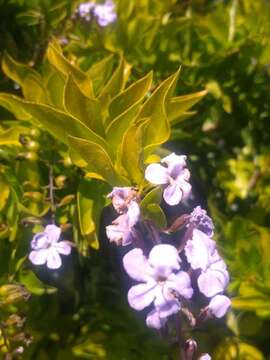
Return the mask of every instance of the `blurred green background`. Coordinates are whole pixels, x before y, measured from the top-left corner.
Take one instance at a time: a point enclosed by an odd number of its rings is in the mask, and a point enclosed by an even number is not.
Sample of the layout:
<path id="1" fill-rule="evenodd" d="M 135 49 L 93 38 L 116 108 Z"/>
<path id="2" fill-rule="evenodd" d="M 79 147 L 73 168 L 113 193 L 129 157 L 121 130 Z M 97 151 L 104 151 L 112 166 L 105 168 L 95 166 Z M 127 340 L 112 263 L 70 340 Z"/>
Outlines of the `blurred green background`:
<path id="1" fill-rule="evenodd" d="M 0 57 L 7 53 L 16 61 L 28 65 L 41 73 L 46 71 L 45 53 L 49 42 L 54 41 L 61 45 L 67 58 L 85 70 L 101 59 L 113 53 L 112 67 L 116 66 L 119 53 L 132 67 L 131 82 L 154 70 L 154 83 L 158 84 L 181 66 L 181 72 L 176 91 L 178 95 L 207 90 L 207 95 L 177 123 L 166 146 L 174 151 L 188 155 L 196 198 L 212 215 L 216 230 L 216 239 L 228 265 L 231 276 L 229 292 L 233 299 L 233 309 L 224 321 L 213 321 L 208 328 L 195 333 L 202 350 L 213 354 L 214 359 L 226 360 L 235 359 L 255 360 L 270 359 L 270 105 L 270 4 L 268 0 L 120 0 L 116 1 L 117 20 L 106 27 L 100 27 L 95 21 L 85 22 L 75 14 L 79 2 L 63 0 L 0 0 Z M 81 170 L 72 165 L 66 147 L 47 132 L 45 128 L 17 120 L 6 107 L 0 107 L 0 317 L 0 349 L 3 359 L 19 358 L 44 360 L 95 359 L 123 360 L 142 359 L 172 359 L 173 350 L 152 331 L 146 328 L 142 317 L 128 308 L 126 299 L 127 283 L 121 271 L 119 254 L 103 240 L 97 252 L 97 239 L 82 237 L 78 229 L 76 198 L 81 177 Z M 48 216 L 50 206 L 46 197 L 46 187 L 48 183 L 48 164 L 53 159 L 55 165 L 55 182 L 58 205 L 57 216 L 66 227 L 67 238 L 73 238 L 79 247 L 70 258 L 64 260 L 64 265 L 58 273 L 34 269 L 26 262 L 32 232 L 39 229 L 42 219 Z M 6 71 L 0 73 L 0 91 L 21 95 L 21 86 L 7 77 Z M 29 300 L 21 283 L 32 294 Z M 105 186 L 97 191 L 109 192 L 110 188 Z M 32 92 L 38 91 L 33 83 L 29 85 Z M 57 90 L 58 80 L 54 79 L 53 87 Z M 104 231 L 101 225 L 100 239 L 104 238 Z M 19 346 L 24 346 L 24 353 L 20 354 Z"/>

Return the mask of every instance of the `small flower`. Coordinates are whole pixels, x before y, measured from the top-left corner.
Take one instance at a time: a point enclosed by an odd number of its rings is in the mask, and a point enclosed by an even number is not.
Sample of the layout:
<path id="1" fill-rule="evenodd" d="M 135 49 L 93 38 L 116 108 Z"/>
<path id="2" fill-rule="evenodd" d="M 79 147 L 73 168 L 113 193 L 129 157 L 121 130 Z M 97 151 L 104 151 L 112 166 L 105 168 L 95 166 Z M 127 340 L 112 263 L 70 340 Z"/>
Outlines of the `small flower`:
<path id="1" fill-rule="evenodd" d="M 136 235 L 135 234 L 134 227 L 139 220 L 140 216 L 140 209 L 138 204 L 136 201 L 137 192 L 132 188 L 126 187 L 121 188 L 116 186 L 111 193 L 107 197 L 112 198 L 112 203 L 116 211 L 121 214 L 121 215 L 114 220 L 111 225 L 106 226 L 106 232 L 107 236 L 111 242 L 114 242 L 118 245 L 124 246 L 128 245 L 132 242 Z"/>
<path id="2" fill-rule="evenodd" d="M 221 295 L 215 295 L 211 300 L 208 306 L 209 311 L 210 309 L 211 314 L 218 318 L 220 318 L 224 316 L 227 312 L 231 305 L 231 301 L 227 296 Z"/>
<path id="3" fill-rule="evenodd" d="M 226 265 L 219 255 L 217 250 L 215 241 L 209 238 L 206 234 L 196 228 L 193 232 L 192 239 L 187 241 L 185 248 L 185 254 L 187 259 L 191 266 L 191 268 L 195 270 L 200 269 L 202 270 L 198 278 L 198 286 L 201 292 L 207 297 L 211 297 L 219 293 L 224 291 L 229 281 L 229 276 Z"/>
<path id="4" fill-rule="evenodd" d="M 229 276 L 225 262 L 220 258 L 218 260 L 210 264 L 206 271 L 202 271 L 198 279 L 198 286 L 200 291 L 207 297 L 211 297 L 219 293 L 223 292 L 226 288 L 229 282 Z"/>
<path id="5" fill-rule="evenodd" d="M 112 1 L 108 0 L 103 4 L 100 4 L 95 6 L 93 12 L 97 19 L 98 24 L 103 27 L 104 27 L 115 21 L 117 18 L 117 16 L 115 12 L 115 5 Z"/>
<path id="6" fill-rule="evenodd" d="M 81 3 L 78 7 L 77 11 L 80 17 L 85 19 L 86 21 L 90 21 L 91 19 L 90 13 L 93 8 L 95 7 L 95 3 L 91 2 L 84 2 L 86 3 Z"/>
<path id="7" fill-rule="evenodd" d="M 188 182 L 190 177 L 190 173 L 186 167 L 186 156 L 179 156 L 173 153 L 168 156 L 162 159 L 161 163 L 167 165 L 165 166 L 155 163 L 148 165 L 145 171 L 145 178 L 150 182 L 156 185 L 167 185 L 164 190 L 163 195 L 165 202 L 171 206 L 179 204 L 182 199 L 188 196 L 191 190 L 191 186 Z"/>
<path id="8" fill-rule="evenodd" d="M 161 244 L 153 247 L 149 255 L 148 259 L 144 256 L 142 250 L 138 248 L 133 249 L 124 256 L 123 260 L 123 264 L 126 271 L 131 278 L 142 283 L 131 287 L 128 293 L 128 300 L 131 307 L 139 311 L 154 303 L 154 309 L 148 315 L 146 323 L 149 327 L 159 328 L 163 326 L 167 317 L 178 312 L 181 307 L 179 299 L 181 296 L 187 299 L 191 298 L 193 294 L 189 275 L 185 272 L 180 270 L 180 259 L 176 248 L 171 245 Z"/>
<path id="9" fill-rule="evenodd" d="M 135 189 L 131 187 L 114 187 L 111 193 L 110 193 L 106 196 L 112 200 L 112 202 L 113 206 L 118 213 L 120 214 L 124 213 L 128 210 L 129 204 L 133 201 L 137 201 L 137 193 Z"/>
<path id="10" fill-rule="evenodd" d="M 46 264 L 48 268 L 53 269 L 57 269 L 61 267 L 62 263 L 61 258 L 59 254 L 65 255 L 69 255 L 71 252 L 71 243 L 68 241 L 62 241 L 58 242 L 61 233 L 61 229 L 55 225 L 51 224 L 52 225 L 47 225 L 44 231 L 36 234 L 31 242 L 31 246 L 33 250 L 29 253 L 29 259 L 33 264 L 38 265 L 42 265 Z"/>
<path id="11" fill-rule="evenodd" d="M 199 206 L 196 206 L 190 215 L 189 219 L 189 223 L 188 226 L 193 225 L 200 230 L 206 234 L 207 236 L 212 237 L 214 233 L 214 226 L 212 220 L 207 214 L 207 212 Z"/>
<path id="12" fill-rule="evenodd" d="M 200 356 L 198 360 L 211 360 L 212 359 L 210 355 L 208 353 L 204 353 L 206 354 L 203 354 Z"/>
<path id="13" fill-rule="evenodd" d="M 185 247 L 185 254 L 189 263 L 194 270 L 199 269 L 205 270 L 211 262 L 212 258 L 216 256 L 216 245 L 215 241 L 209 238 L 206 234 L 199 230 L 194 229 L 192 235 L 192 239 L 188 240 Z"/>

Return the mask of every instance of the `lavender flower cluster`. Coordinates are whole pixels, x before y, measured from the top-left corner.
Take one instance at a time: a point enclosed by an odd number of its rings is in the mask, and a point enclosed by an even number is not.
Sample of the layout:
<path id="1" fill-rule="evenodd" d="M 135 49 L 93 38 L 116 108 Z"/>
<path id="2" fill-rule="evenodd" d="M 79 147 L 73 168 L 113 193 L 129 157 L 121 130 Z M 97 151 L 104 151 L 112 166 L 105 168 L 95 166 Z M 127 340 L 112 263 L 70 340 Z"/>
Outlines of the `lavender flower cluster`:
<path id="1" fill-rule="evenodd" d="M 107 0 L 104 4 L 96 4 L 93 2 L 88 2 L 82 3 L 78 6 L 77 11 L 76 11 L 80 18 L 81 18 L 88 22 L 92 20 L 93 16 L 97 20 L 98 24 L 102 27 L 104 27 L 116 21 L 117 17 L 115 10 L 115 5 L 111 0 Z"/>
<path id="2" fill-rule="evenodd" d="M 140 229 L 144 224 L 144 230 L 150 224 L 143 219 L 139 205 L 140 199 L 136 189 L 127 187 L 116 188 L 107 196 L 112 200 L 112 204 L 119 216 L 106 229 L 107 236 L 111 242 L 124 246 L 130 245 L 134 248 L 127 252 L 123 259 L 123 266 L 128 275 L 139 284 L 130 287 L 128 294 L 128 302 L 133 309 L 140 311 L 146 308 L 150 310 L 145 318 L 147 326 L 159 330 L 165 327 L 170 318 L 180 313 L 188 314 L 192 328 L 211 317 L 222 318 L 230 308 L 231 302 L 224 292 L 229 282 L 229 275 L 226 265 L 218 252 L 215 241 L 213 240 L 214 228 L 212 220 L 199 205 L 189 214 L 181 215 L 178 228 L 174 229 L 171 242 L 162 243 L 162 230 L 154 229 L 156 235 L 153 237 L 150 249 Z M 148 165 L 145 171 L 145 177 L 151 184 L 163 186 L 163 199 L 170 206 L 178 205 L 183 199 L 187 199 L 191 191 L 191 186 L 189 182 L 190 173 L 186 166 L 186 156 L 179 156 L 173 153 L 161 160 L 160 164 L 156 163 Z M 204 305 L 208 300 L 208 305 L 202 307 L 196 316 L 193 312 L 198 305 L 194 303 L 200 296 Z M 212 359 L 208 354 L 203 354 L 199 359 Z M 151 233 L 153 233 L 153 224 L 151 224 Z"/>
<path id="3" fill-rule="evenodd" d="M 138 283 L 130 288 L 127 295 L 129 304 L 133 309 L 140 311 L 147 308 L 146 323 L 148 327 L 160 330 L 166 328 L 171 318 L 179 317 L 180 313 L 186 317 L 191 328 L 198 326 L 211 317 L 222 318 L 230 307 L 231 301 L 224 293 L 229 282 L 229 274 L 225 263 L 217 250 L 216 243 L 213 239 L 214 227 L 212 220 L 200 206 L 195 207 L 190 214 L 183 214 L 176 219 L 168 229 L 158 229 L 151 220 L 144 218 L 140 208 L 140 196 L 136 188 L 128 187 L 115 187 L 108 196 L 118 216 L 106 228 L 106 233 L 109 240 L 119 246 L 129 246 L 133 248 L 123 256 L 123 266 L 129 276 Z M 161 160 L 160 164 L 156 163 L 146 166 L 145 177 L 150 184 L 162 186 L 164 202 L 171 206 L 178 205 L 191 194 L 190 173 L 186 166 L 186 156 L 180 156 L 173 153 Z M 59 269 L 62 264 L 61 255 L 70 255 L 73 244 L 68 241 L 60 241 L 61 229 L 57 226 L 52 224 L 46 226 L 45 230 L 35 235 L 31 243 L 32 250 L 29 255 L 30 261 L 36 265 L 46 265 L 50 269 Z M 198 359 L 205 360 L 211 359 L 209 354 L 202 354 Z M 166 244 L 163 240 L 162 232 L 167 234 Z M 204 304 L 198 312 L 197 308 L 200 303 Z"/>

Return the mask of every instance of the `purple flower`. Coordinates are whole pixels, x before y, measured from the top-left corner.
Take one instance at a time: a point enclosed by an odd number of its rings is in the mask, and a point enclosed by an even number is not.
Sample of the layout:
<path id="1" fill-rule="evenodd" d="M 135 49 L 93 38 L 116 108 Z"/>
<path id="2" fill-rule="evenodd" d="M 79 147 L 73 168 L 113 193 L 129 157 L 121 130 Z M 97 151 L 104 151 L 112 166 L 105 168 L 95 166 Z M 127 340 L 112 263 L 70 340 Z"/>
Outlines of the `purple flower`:
<path id="1" fill-rule="evenodd" d="M 225 262 L 220 258 L 218 260 L 210 264 L 206 270 L 207 271 L 202 271 L 198 279 L 198 286 L 201 292 L 207 297 L 211 297 L 219 293 L 223 292 L 226 288 L 229 282 L 229 276 Z"/>
<path id="2" fill-rule="evenodd" d="M 200 230 L 210 237 L 212 237 L 214 233 L 214 226 L 211 218 L 208 216 L 206 211 L 199 206 L 196 206 L 190 215 L 189 219 L 189 223 L 188 226 L 193 225 Z"/>
<path id="3" fill-rule="evenodd" d="M 201 272 L 198 278 L 198 286 L 201 292 L 207 297 L 211 297 L 219 293 L 224 291 L 229 281 L 229 276 L 226 265 L 219 255 L 217 250 L 215 241 L 209 238 L 206 234 L 196 228 L 193 232 L 192 239 L 187 241 L 185 248 L 185 254 L 187 259 L 190 264 L 192 269 L 196 270 L 201 268 Z"/>
<path id="4" fill-rule="evenodd" d="M 117 16 L 115 12 L 115 5 L 112 1 L 108 0 L 103 4 L 100 4 L 95 6 L 93 12 L 97 19 L 98 24 L 103 27 L 104 27 L 115 21 L 117 18 Z"/>
<path id="5" fill-rule="evenodd" d="M 206 270 L 208 266 L 211 262 L 212 258 L 216 256 L 216 245 L 215 241 L 209 238 L 206 234 L 199 230 L 193 229 L 192 239 L 188 240 L 185 247 L 185 254 L 189 263 L 194 270 L 199 269 Z"/>
<path id="6" fill-rule="evenodd" d="M 137 201 L 137 193 L 135 189 L 131 187 L 114 187 L 111 193 L 110 193 L 106 196 L 112 200 L 113 208 L 114 206 L 115 210 L 120 214 L 125 213 L 128 209 L 129 204 L 133 201 Z"/>
<path id="7" fill-rule="evenodd" d="M 81 3 L 78 7 L 77 11 L 80 17 L 85 19 L 86 21 L 90 21 L 91 19 L 90 13 L 93 8 L 95 7 L 95 3 L 91 2 L 84 2 L 86 3 Z"/>
<path id="8" fill-rule="evenodd" d="M 161 162 L 165 166 L 155 163 L 148 165 L 145 171 L 145 178 L 150 182 L 156 185 L 164 185 L 165 187 L 163 194 L 163 197 L 166 203 L 172 206 L 179 204 L 182 199 L 188 196 L 191 190 L 191 186 L 188 182 L 190 177 L 190 173 L 186 166 L 186 155 L 179 156 L 173 153 L 168 156 L 162 159 Z"/>
<path id="9" fill-rule="evenodd" d="M 112 203 L 116 211 L 121 215 L 114 220 L 111 225 L 106 226 L 106 232 L 108 239 L 109 237 L 110 242 L 114 242 L 118 245 L 124 246 L 129 245 L 134 240 L 135 234 L 134 227 L 139 220 L 140 216 L 140 210 L 139 206 L 137 202 L 137 195 L 136 191 L 132 188 L 128 187 L 114 187 L 113 190 L 107 197 L 112 199 Z"/>
<path id="10" fill-rule="evenodd" d="M 180 258 L 177 249 L 171 245 L 161 244 L 153 247 L 149 255 L 148 259 L 144 256 L 142 250 L 138 248 L 133 249 L 124 256 L 123 261 L 124 268 L 130 277 L 141 283 L 130 288 L 128 295 L 128 301 L 131 307 L 139 311 L 154 303 L 154 309 L 148 314 L 146 322 L 148 326 L 156 328 L 162 327 L 166 321 L 167 317 L 178 312 L 181 309 L 180 296 L 190 300 L 193 294 L 189 275 L 185 271 L 180 271 Z"/>
<path id="11" fill-rule="evenodd" d="M 62 241 L 58 242 L 61 233 L 61 229 L 55 225 L 51 224 L 46 226 L 44 232 L 37 233 L 33 238 L 31 242 L 31 246 L 33 250 L 29 253 L 29 259 L 33 264 L 38 265 L 42 265 L 46 264 L 48 268 L 53 269 L 57 269 L 61 267 L 62 263 L 61 258 L 59 254 L 65 255 L 69 255 L 71 252 L 71 243 L 68 241 Z"/>
<path id="12" fill-rule="evenodd" d="M 208 308 L 210 310 L 211 314 L 218 318 L 220 318 L 224 316 L 230 307 L 231 305 L 231 301 L 227 296 L 221 295 L 217 295 L 213 297 L 210 302 Z"/>
<path id="13" fill-rule="evenodd" d="M 211 360 L 212 359 L 210 355 L 208 353 L 204 353 L 206 354 L 203 354 L 200 356 L 198 360 Z"/>

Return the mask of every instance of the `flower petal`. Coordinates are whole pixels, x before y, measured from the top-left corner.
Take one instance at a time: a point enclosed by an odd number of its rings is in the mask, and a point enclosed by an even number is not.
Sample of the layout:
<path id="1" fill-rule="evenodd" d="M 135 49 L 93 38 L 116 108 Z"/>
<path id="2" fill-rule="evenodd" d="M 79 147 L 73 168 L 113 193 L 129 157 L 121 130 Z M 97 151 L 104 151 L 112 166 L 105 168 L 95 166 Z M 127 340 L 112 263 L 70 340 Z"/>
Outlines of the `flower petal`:
<path id="1" fill-rule="evenodd" d="M 129 226 L 132 227 L 139 221 L 140 213 L 140 208 L 137 202 L 135 201 L 131 201 L 128 206 L 127 216 L 128 218 Z"/>
<path id="2" fill-rule="evenodd" d="M 165 157 L 161 160 L 161 163 L 165 163 L 168 167 L 168 171 L 169 171 L 171 177 L 176 178 L 173 176 L 177 176 L 182 170 L 186 165 L 186 156 L 184 155 L 176 155 L 175 153 L 171 153 L 171 154 Z"/>
<path id="3" fill-rule="evenodd" d="M 166 282 L 166 287 L 176 291 L 177 293 L 187 299 L 191 298 L 193 294 L 193 290 L 191 286 L 191 282 L 190 277 L 187 272 L 181 271 L 176 274 L 172 273 Z"/>
<path id="4" fill-rule="evenodd" d="M 50 245 L 50 241 L 46 233 L 42 232 L 35 234 L 31 242 L 31 245 L 32 249 L 36 250 L 45 249 Z"/>
<path id="5" fill-rule="evenodd" d="M 112 199 L 112 203 L 115 209 L 118 213 L 121 213 L 126 210 L 127 206 L 126 201 L 130 194 L 132 190 L 132 188 L 130 187 L 114 187 L 111 193 L 108 194 L 107 197 Z"/>
<path id="6" fill-rule="evenodd" d="M 153 247 L 150 252 L 148 260 L 153 269 L 155 277 L 163 277 L 167 278 L 171 274 L 173 270 L 180 270 L 180 258 L 177 250 L 174 246 L 166 244 L 161 244 Z"/>
<path id="7" fill-rule="evenodd" d="M 163 286 L 158 286 L 156 290 L 156 297 L 154 303 L 155 307 L 159 314 L 160 318 L 165 318 L 171 315 L 176 313 L 180 311 L 181 306 L 178 300 L 173 297 L 169 292 L 167 292 L 165 287 Z"/>
<path id="8" fill-rule="evenodd" d="M 47 250 L 48 251 L 47 260 L 47 267 L 50 269 L 57 269 L 61 267 L 62 263 L 61 257 L 60 256 L 56 249 L 53 247 L 52 247 Z"/>
<path id="9" fill-rule="evenodd" d="M 145 171 L 145 178 L 150 182 L 154 184 L 159 185 L 168 183 L 169 179 L 167 168 L 165 168 L 165 167 L 155 163 L 153 164 L 148 165 Z"/>
<path id="10" fill-rule="evenodd" d="M 29 260 L 35 265 L 41 265 L 45 264 L 47 259 L 48 251 L 47 249 L 39 249 L 41 250 L 31 251 L 29 255 Z"/>
<path id="11" fill-rule="evenodd" d="M 144 281 L 146 282 L 151 279 L 150 274 L 151 274 L 151 270 L 149 266 L 148 262 L 146 258 L 143 254 L 143 251 L 139 248 L 135 248 L 127 253 L 123 258 L 123 265 L 125 269 L 129 276 L 135 280 L 140 281 Z"/>
<path id="12" fill-rule="evenodd" d="M 162 328 L 165 324 L 167 320 L 166 318 L 160 318 L 158 311 L 154 310 L 152 310 L 147 316 L 146 320 L 146 324 L 149 328 L 153 328 L 158 330 Z"/>
<path id="13" fill-rule="evenodd" d="M 149 281 L 151 282 L 139 284 L 132 287 L 130 289 L 128 293 L 128 301 L 130 306 L 136 310 L 140 311 L 141 310 L 150 305 L 153 301 L 156 295 L 156 283 L 152 281 Z"/>
<path id="14" fill-rule="evenodd" d="M 211 360 L 212 359 L 210 355 L 207 353 L 205 353 L 201 355 L 198 360 Z"/>
<path id="15" fill-rule="evenodd" d="M 173 182 L 173 184 L 169 185 L 165 188 L 163 193 L 163 197 L 165 201 L 168 205 L 173 206 L 179 204 L 182 198 L 183 193 L 182 192 L 182 191 L 176 182 Z"/>
<path id="16" fill-rule="evenodd" d="M 208 306 L 211 312 L 215 317 L 220 318 L 224 316 L 230 307 L 231 305 L 231 301 L 227 296 L 221 295 L 216 295 L 216 296 L 212 298 Z"/>
<path id="17" fill-rule="evenodd" d="M 58 253 L 65 255 L 69 255 L 71 252 L 71 246 L 69 242 L 67 241 L 62 241 L 58 243 L 55 243 L 52 245 L 56 250 Z"/>
<path id="18" fill-rule="evenodd" d="M 201 231 L 197 229 L 193 230 L 192 240 L 188 240 L 185 247 L 185 254 L 189 263 L 194 270 L 199 269 L 205 270 L 209 265 L 211 261 L 211 256 L 215 251 L 215 242 L 211 239 L 205 234 Z"/>
<path id="19" fill-rule="evenodd" d="M 211 270 L 211 267 L 204 272 L 202 272 L 198 278 L 198 286 L 201 292 L 207 297 L 211 297 L 219 293 L 224 291 L 228 283 L 229 279 L 228 273 L 225 269 L 223 272 L 215 270 Z"/>
<path id="20" fill-rule="evenodd" d="M 59 240 L 61 232 L 61 228 L 53 224 L 50 224 L 45 227 L 44 233 L 47 234 L 50 241 L 51 242 L 57 242 Z"/>

